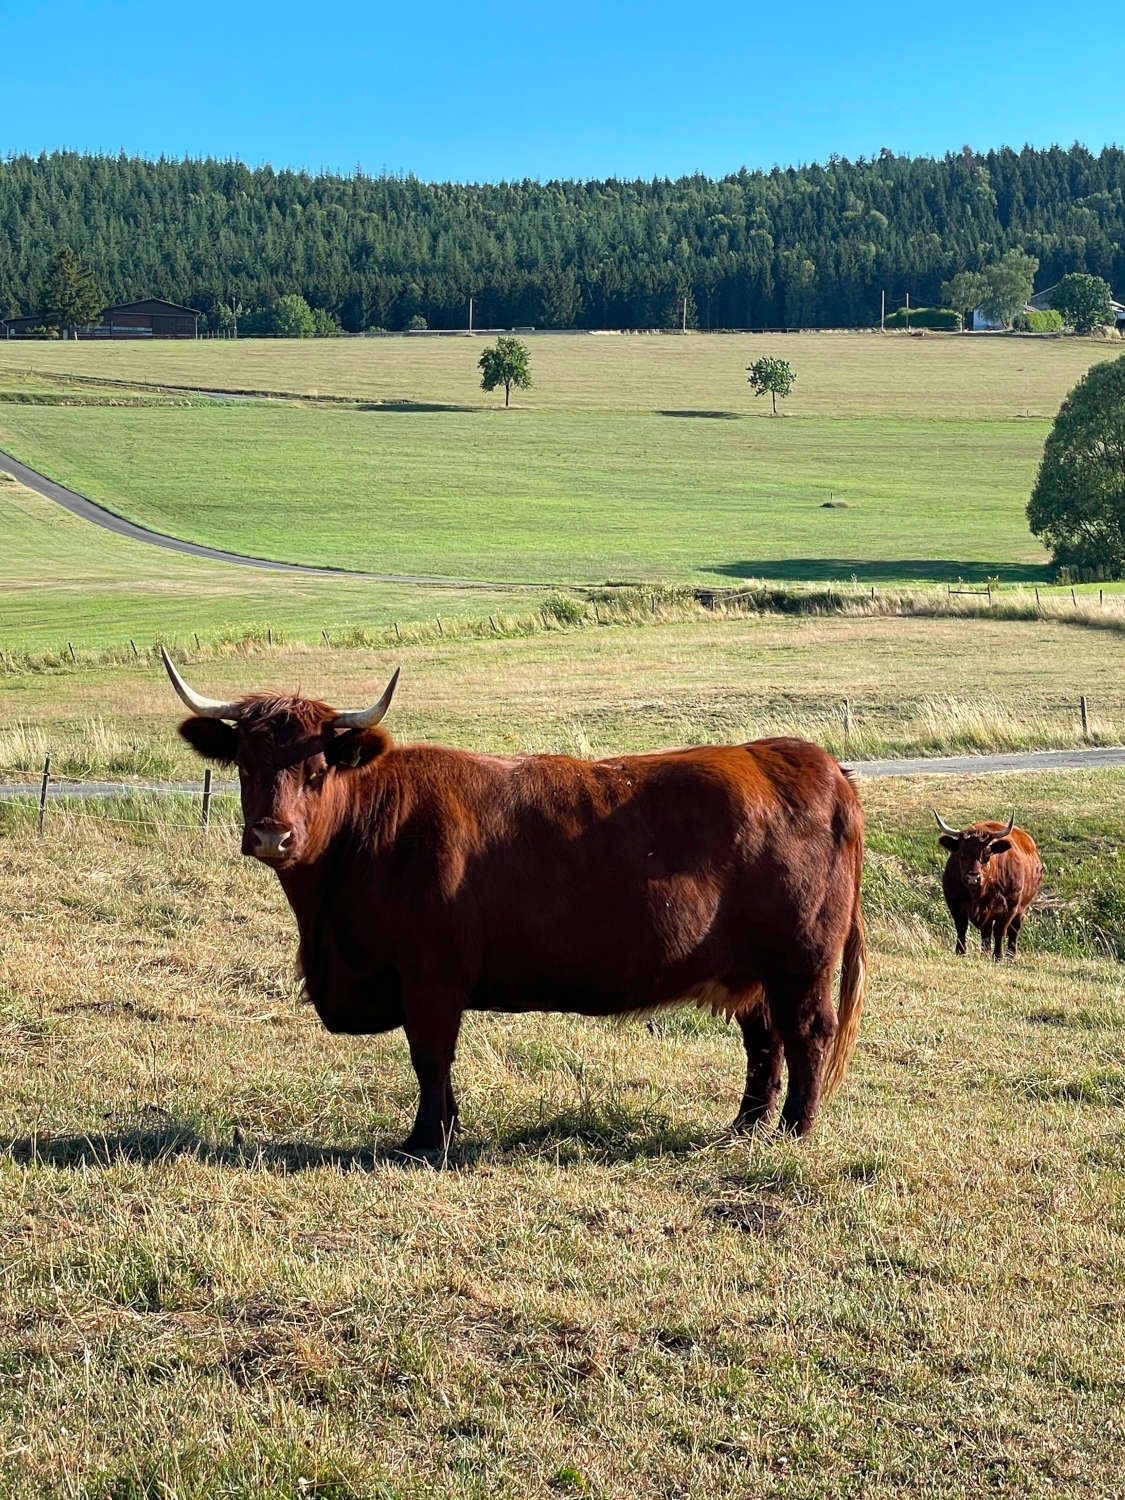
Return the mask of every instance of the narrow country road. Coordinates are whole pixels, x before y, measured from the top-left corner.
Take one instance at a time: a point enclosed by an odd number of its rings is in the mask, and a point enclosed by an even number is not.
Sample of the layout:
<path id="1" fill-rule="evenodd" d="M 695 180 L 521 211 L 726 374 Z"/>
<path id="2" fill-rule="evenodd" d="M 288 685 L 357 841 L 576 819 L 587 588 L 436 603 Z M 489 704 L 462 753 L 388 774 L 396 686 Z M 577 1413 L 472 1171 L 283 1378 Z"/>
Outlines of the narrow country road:
<path id="1" fill-rule="evenodd" d="M 573 586 L 541 581 L 501 581 L 425 575 L 354 571 L 283 562 L 239 554 L 177 538 L 131 522 L 31 468 L 4 451 L 0 451 L 0 468 L 25 486 L 83 519 L 124 537 L 179 553 L 212 561 L 259 569 L 333 579 L 466 588 L 508 589 L 531 588 L 567 588 Z"/>
<path id="2" fill-rule="evenodd" d="M 850 767 L 862 778 L 908 777 L 922 775 L 976 775 L 1018 772 L 1095 769 L 1107 767 L 1125 766 L 1125 746 L 1115 746 L 986 755 L 850 762 Z M 70 798 L 106 798 L 139 793 L 178 794 L 199 797 L 202 793 L 202 782 L 160 782 L 134 786 L 127 783 L 104 781 L 74 782 L 51 782 L 49 799 Z M 38 798 L 40 787 L 38 778 L 22 783 L 0 784 L 0 800 Z M 236 791 L 238 784 L 235 780 L 214 780 L 212 791 L 216 794 Z"/>

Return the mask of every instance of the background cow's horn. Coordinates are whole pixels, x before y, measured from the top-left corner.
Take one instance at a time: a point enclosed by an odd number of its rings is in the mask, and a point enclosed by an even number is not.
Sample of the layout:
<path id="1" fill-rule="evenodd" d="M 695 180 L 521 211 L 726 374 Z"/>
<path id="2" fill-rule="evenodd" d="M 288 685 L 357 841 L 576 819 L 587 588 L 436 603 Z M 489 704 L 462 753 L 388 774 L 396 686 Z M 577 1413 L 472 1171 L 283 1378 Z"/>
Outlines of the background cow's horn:
<path id="1" fill-rule="evenodd" d="M 371 708 L 357 711 L 342 711 L 337 713 L 334 722 L 337 727 L 358 728 L 372 727 L 380 723 L 388 711 L 399 677 L 400 669 L 396 669 L 381 697 Z"/>
<path id="2" fill-rule="evenodd" d="M 931 809 L 939 827 L 942 831 L 959 839 L 960 834 L 958 829 L 950 827 L 941 817 L 935 809 Z"/>
<path id="3" fill-rule="evenodd" d="M 165 648 L 161 645 L 161 655 L 167 672 L 175 691 L 188 708 L 198 716 L 234 720 L 240 717 L 241 709 L 238 703 L 226 703 L 204 697 L 195 692 L 184 680 L 178 672 Z"/>
<path id="4" fill-rule="evenodd" d="M 995 839 L 999 839 L 1005 837 L 1011 833 L 1014 827 L 1014 819 L 1015 815 L 1014 809 L 1007 827 L 1000 832 L 991 836 Z"/>

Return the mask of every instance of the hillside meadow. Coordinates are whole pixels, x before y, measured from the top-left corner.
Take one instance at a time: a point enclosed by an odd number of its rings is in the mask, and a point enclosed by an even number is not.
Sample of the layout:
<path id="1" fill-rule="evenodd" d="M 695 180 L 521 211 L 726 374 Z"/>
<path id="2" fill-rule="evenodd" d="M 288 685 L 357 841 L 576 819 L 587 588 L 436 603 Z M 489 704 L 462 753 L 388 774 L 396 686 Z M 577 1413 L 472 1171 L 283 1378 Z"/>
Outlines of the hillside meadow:
<path id="1" fill-rule="evenodd" d="M 1026 527 L 1024 509 L 1051 414 L 1073 381 L 1108 349 L 1095 341 L 900 337 L 857 334 L 784 337 L 545 336 L 532 340 L 536 385 L 518 410 L 505 412 L 475 387 L 476 340 L 203 341 L 189 344 L 22 344 L 0 347 L 0 445 L 115 511 L 162 531 L 257 555 L 340 568 L 538 584 L 664 579 L 730 586 L 755 578 L 888 584 L 924 581 L 1046 582 L 1046 556 Z M 106 387 L 76 386 L 70 377 L 93 370 L 113 379 L 180 381 L 348 396 L 347 403 L 287 402 L 104 404 Z M 798 368 L 797 392 L 776 420 L 749 396 L 743 366 L 765 350 L 784 352 Z"/>

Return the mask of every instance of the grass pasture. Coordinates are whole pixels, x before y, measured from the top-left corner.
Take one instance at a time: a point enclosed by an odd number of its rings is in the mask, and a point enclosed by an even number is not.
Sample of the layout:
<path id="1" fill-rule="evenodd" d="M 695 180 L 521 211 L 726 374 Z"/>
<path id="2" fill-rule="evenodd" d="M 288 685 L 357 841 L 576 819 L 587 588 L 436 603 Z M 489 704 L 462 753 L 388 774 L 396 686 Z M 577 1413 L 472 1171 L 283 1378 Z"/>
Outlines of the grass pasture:
<path id="1" fill-rule="evenodd" d="M 1064 619 L 998 619 L 973 617 L 712 615 L 700 610 L 678 617 L 560 628 L 500 639 L 484 632 L 451 640 L 425 625 L 422 639 L 399 641 L 384 630 L 377 645 L 360 649 L 206 647 L 198 653 L 184 633 L 176 636 L 177 656 L 199 690 L 224 698 L 255 690 L 303 691 L 345 707 L 375 700 L 396 666 L 403 668 L 390 726 L 399 739 L 429 739 L 484 751 L 539 750 L 595 755 L 693 742 L 739 741 L 772 733 L 799 733 L 851 759 L 1125 742 L 1125 694 L 1119 673 L 1125 618 L 1108 605 L 1072 623 Z M 72 667 L 64 652 L 55 667 L 0 674 L 0 778 L 36 778 L 49 749 L 57 776 L 199 778 L 199 762 L 173 734 L 178 708 L 161 666 L 150 656 L 134 661 L 126 650 L 122 664 Z M 1080 695 L 1088 698 L 1089 733 L 1084 741 L 1079 710 Z M 851 731 L 844 736 L 844 698 L 850 703 Z"/>
<path id="2" fill-rule="evenodd" d="M 470 1017 L 458 1059 L 467 1130 L 446 1171 L 404 1171 L 385 1153 L 407 1124 L 413 1086 L 402 1038 L 331 1038 L 295 999 L 292 930 L 274 879 L 238 856 L 222 820 L 207 844 L 187 828 L 58 821 L 43 840 L 14 827 L 5 842 L 2 1103 L 0 1352 L 4 1495 L 178 1500 L 322 1497 L 732 1496 L 1108 1497 L 1117 1493 L 1123 1410 L 1125 999 L 1120 968 L 1093 944 L 1066 945 L 1066 907 L 1028 919 L 1022 960 L 1001 970 L 973 955 L 958 965 L 933 894 L 936 864 L 925 822 L 932 784 L 868 785 L 872 975 L 867 1017 L 852 1071 L 808 1148 L 724 1137 L 740 1084 L 740 1049 L 729 1030 L 691 1010 L 624 1025 L 559 1018 Z M 1108 774 L 941 783 L 951 817 L 997 795 L 1105 864 L 1125 814 L 1125 778 Z"/>
<path id="3" fill-rule="evenodd" d="M 1049 419 L 1078 375 L 1114 350 L 1091 340 L 911 339 L 855 334 L 782 338 L 544 337 L 532 341 L 537 384 L 518 411 L 505 413 L 480 394 L 473 376 L 476 340 L 203 341 L 189 345 L 21 344 L 0 349 L 0 390 L 29 400 L 0 402 L 0 443 L 28 462 L 116 511 L 163 531 L 258 555 L 353 569 L 534 582 L 653 578 L 726 584 L 757 578 L 872 582 L 1045 581 L 1045 554 L 1025 527 L 1024 508 Z M 173 381 L 347 396 L 350 405 L 181 402 L 173 395 L 141 397 L 154 405 L 100 405 L 130 392 L 66 383 L 72 374 L 115 379 Z M 760 352 L 783 352 L 799 369 L 797 392 L 777 421 L 749 396 L 743 367 Z"/>

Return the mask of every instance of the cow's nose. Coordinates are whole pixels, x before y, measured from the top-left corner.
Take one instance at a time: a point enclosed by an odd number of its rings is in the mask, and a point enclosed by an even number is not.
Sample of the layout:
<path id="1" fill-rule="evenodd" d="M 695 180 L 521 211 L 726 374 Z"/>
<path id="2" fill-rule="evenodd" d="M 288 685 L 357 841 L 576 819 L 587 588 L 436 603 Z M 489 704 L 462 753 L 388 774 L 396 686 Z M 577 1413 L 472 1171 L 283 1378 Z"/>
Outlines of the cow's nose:
<path id="1" fill-rule="evenodd" d="M 284 858 L 292 852 L 293 832 L 290 828 L 254 826 L 246 829 L 243 845 L 243 853 L 259 859 L 268 860 Z"/>

